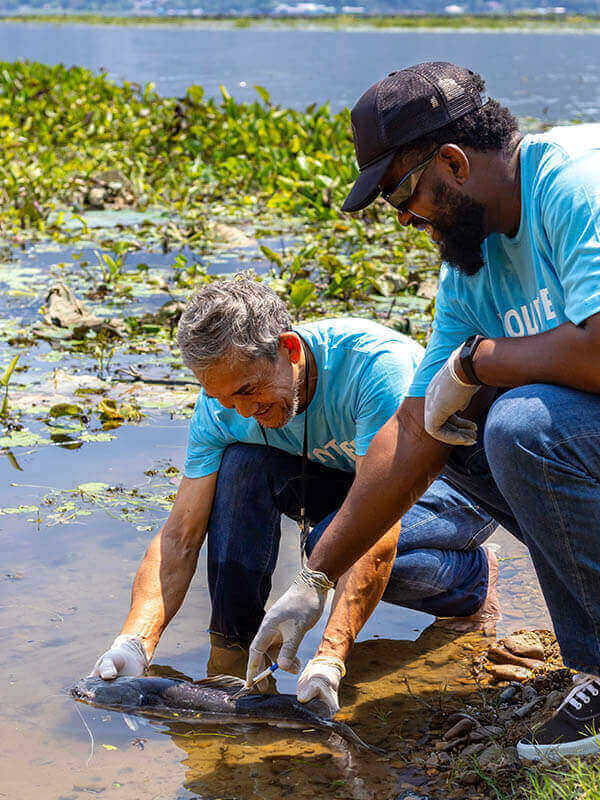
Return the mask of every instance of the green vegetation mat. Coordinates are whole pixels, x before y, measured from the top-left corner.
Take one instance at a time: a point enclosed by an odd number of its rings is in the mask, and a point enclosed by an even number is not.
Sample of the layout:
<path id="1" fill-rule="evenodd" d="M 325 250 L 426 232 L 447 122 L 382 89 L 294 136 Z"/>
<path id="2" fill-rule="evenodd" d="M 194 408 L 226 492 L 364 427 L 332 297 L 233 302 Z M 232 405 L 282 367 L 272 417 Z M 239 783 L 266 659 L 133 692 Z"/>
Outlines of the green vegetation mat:
<path id="1" fill-rule="evenodd" d="M 224 16 L 178 16 L 174 17 L 154 16 L 115 16 L 91 13 L 73 14 L 48 13 L 44 14 L 0 15 L 0 21 L 63 24 L 142 26 L 160 25 L 205 27 L 211 26 L 246 28 L 255 26 L 283 28 L 290 27 L 317 27 L 327 29 L 438 29 L 457 30 L 464 28 L 488 30 L 535 29 L 576 29 L 600 27 L 600 16 L 577 14 L 542 14 L 518 13 L 510 15 L 477 14 L 453 15 L 395 15 L 375 16 L 365 15 L 287 16 L 279 18 L 263 15 L 238 17 Z"/>

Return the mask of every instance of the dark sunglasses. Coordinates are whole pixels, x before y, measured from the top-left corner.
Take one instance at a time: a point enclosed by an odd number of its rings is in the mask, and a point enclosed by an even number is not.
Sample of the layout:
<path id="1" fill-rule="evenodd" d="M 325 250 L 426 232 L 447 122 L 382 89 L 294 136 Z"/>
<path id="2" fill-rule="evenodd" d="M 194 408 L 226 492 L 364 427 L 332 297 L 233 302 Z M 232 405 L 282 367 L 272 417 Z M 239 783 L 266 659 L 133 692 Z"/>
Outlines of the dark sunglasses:
<path id="1" fill-rule="evenodd" d="M 409 171 L 395 187 L 388 191 L 382 191 L 382 198 L 396 209 L 397 209 L 411 197 L 414 193 L 421 177 L 428 165 L 433 159 L 437 153 L 439 148 L 436 148 L 436 150 L 422 162 Z"/>

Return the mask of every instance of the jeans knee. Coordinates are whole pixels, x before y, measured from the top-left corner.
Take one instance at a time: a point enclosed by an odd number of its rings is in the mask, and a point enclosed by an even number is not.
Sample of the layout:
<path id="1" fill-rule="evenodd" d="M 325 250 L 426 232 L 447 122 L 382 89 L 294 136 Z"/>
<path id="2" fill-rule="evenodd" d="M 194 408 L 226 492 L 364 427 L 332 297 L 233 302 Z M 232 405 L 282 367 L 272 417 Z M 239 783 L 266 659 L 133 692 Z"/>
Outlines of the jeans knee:
<path id="1" fill-rule="evenodd" d="M 495 401 L 490 410 L 485 424 L 484 437 L 484 444 L 486 456 L 493 475 L 497 480 L 499 474 L 513 473 L 518 477 L 524 468 L 530 469 L 540 464 L 549 443 L 555 440 L 559 431 L 555 430 L 556 422 L 550 412 L 552 391 L 556 388 L 542 384 L 536 384 L 516 388 L 504 393 Z"/>

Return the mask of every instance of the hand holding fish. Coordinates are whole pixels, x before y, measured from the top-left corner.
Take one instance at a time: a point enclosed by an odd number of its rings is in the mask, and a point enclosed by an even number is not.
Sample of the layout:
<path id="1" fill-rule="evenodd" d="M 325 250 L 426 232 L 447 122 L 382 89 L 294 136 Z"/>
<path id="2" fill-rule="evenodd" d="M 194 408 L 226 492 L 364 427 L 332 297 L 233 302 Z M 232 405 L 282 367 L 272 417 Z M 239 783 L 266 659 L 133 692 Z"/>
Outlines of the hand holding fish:
<path id="1" fill-rule="evenodd" d="M 297 697 L 300 702 L 305 703 L 317 698 L 325 703 L 329 711 L 330 718 L 334 716 L 339 710 L 339 699 L 338 694 L 340 681 L 346 673 L 344 662 L 336 656 L 318 655 L 307 663 L 298 681 L 297 690 Z"/>
<path id="2" fill-rule="evenodd" d="M 325 574 L 303 567 L 288 590 L 267 612 L 259 630 L 250 646 L 246 682 L 246 686 L 250 685 L 253 679 L 265 667 L 265 654 L 274 647 L 279 648 L 275 658 L 283 670 L 290 672 L 298 672 L 299 663 L 296 657 L 297 650 L 306 632 L 314 626 L 322 614 L 329 589 L 333 588 L 333 584 Z"/>
<path id="3" fill-rule="evenodd" d="M 120 676 L 142 676 L 149 663 L 141 637 L 126 634 L 117 636 L 110 648 L 98 659 L 89 677 L 98 676 L 105 680 L 110 680 Z"/>

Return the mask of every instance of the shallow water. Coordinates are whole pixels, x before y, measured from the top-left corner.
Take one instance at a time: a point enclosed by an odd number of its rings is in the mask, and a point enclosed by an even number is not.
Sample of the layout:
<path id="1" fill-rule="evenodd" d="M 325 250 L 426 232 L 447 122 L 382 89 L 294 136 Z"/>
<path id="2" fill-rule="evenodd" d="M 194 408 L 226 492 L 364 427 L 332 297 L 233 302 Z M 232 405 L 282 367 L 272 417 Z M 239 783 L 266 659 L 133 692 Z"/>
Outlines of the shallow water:
<path id="1" fill-rule="evenodd" d="M 66 447 L 51 441 L 46 405 L 24 413 L 23 422 L 44 441 L 5 447 L 0 462 L 0 614 L 2 703 L 0 707 L 0 797 L 75 800 L 97 794 L 105 798 L 267 798 L 297 797 L 354 798 L 391 798 L 402 769 L 402 741 L 417 737 L 424 718 L 421 703 L 446 685 L 452 703 L 473 690 L 471 663 L 483 644 L 477 635 L 458 637 L 430 627 L 431 617 L 382 603 L 360 635 L 342 691 L 342 717 L 367 741 L 390 750 L 392 759 L 357 753 L 312 731 L 226 728 L 195 729 L 182 725 L 147 724 L 132 732 L 118 715 L 75 704 L 64 691 L 87 671 L 118 631 L 128 606 L 131 581 L 149 540 L 164 519 L 182 467 L 194 388 L 169 394 L 143 385 L 136 395 L 145 415 L 139 423 L 102 432 L 93 410 L 86 431 L 107 441 L 91 441 L 75 431 Z M 42 242 L 23 251 L 11 250 L 0 270 L 4 323 L 0 335 L 0 360 L 5 364 L 16 350 L 7 342 L 21 326 L 33 322 L 52 276 L 72 261 L 73 249 Z M 174 669 L 196 679 L 207 674 L 209 609 L 204 554 L 182 609 L 162 638 L 155 660 L 159 670 Z M 70 391 L 84 378 L 98 380 L 89 357 L 38 342 L 20 350 L 23 372 L 16 373 L 10 396 L 13 407 L 27 409 L 25 398 Z M 549 619 L 527 554 L 507 533 L 494 534 L 501 558 L 500 593 L 505 615 L 498 634 L 524 627 L 549 628 Z M 143 370 L 158 370 L 179 377 L 186 376 L 166 341 L 145 352 L 131 352 L 123 345 L 100 383 L 103 392 L 132 391 L 111 380 L 116 365 L 134 363 Z M 287 587 L 299 564 L 298 533 L 295 524 L 284 520 L 282 545 L 271 596 L 276 597 Z M 140 313 L 169 299 L 154 289 L 138 284 L 132 299 L 115 296 L 106 300 L 116 313 Z M 257 250 L 215 248 L 204 255 L 208 270 L 234 269 Z M 155 274 L 167 273 L 174 255 L 146 252 L 131 254 L 128 269 L 144 257 Z M 304 662 L 312 656 L 322 629 L 322 623 L 306 637 L 299 654 Z M 62 269 L 79 293 L 88 285 L 71 266 Z M 277 679 L 280 691 L 295 691 L 295 678 L 284 674 Z M 91 259 L 95 243 L 72 246 Z M 110 214 L 93 218 L 100 226 L 113 220 Z M 102 310 L 102 304 L 86 300 L 92 309 Z"/>

